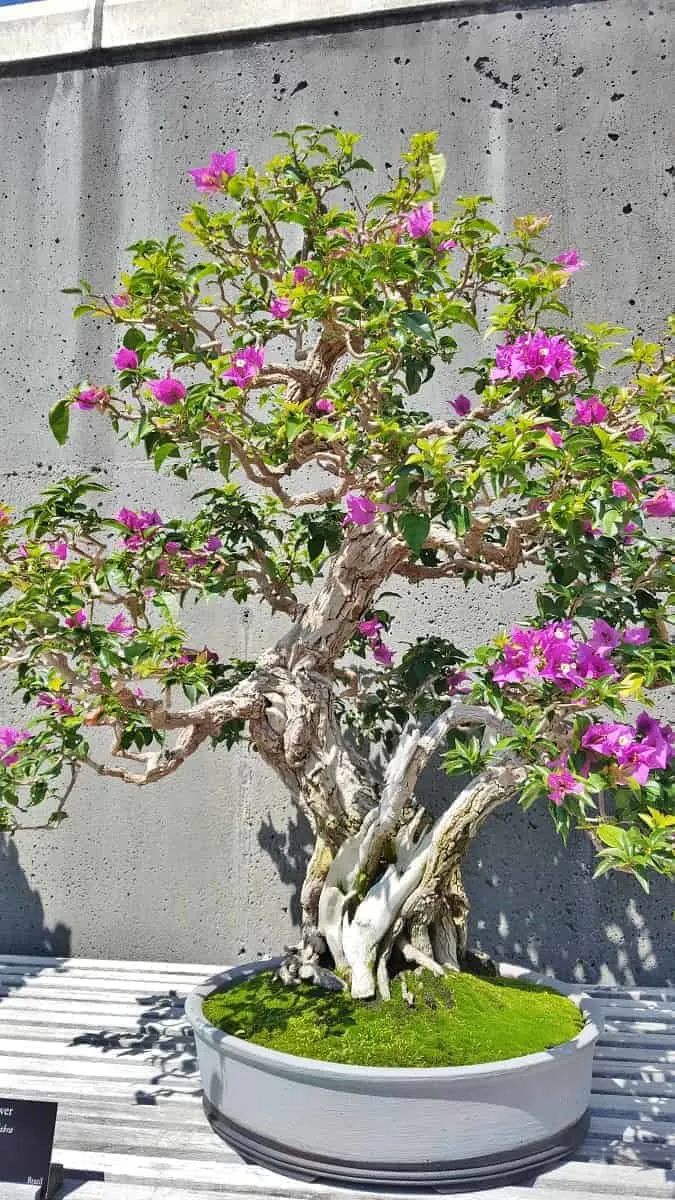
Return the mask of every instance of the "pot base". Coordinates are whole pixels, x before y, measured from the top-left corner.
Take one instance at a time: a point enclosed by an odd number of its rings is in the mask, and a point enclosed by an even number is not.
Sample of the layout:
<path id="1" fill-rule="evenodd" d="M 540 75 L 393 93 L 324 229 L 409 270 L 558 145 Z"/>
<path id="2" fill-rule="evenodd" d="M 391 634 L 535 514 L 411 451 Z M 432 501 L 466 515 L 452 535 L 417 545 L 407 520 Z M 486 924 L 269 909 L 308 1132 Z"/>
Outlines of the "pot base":
<path id="1" fill-rule="evenodd" d="M 518 1150 L 453 1162 L 431 1162 L 424 1164 L 357 1162 L 349 1163 L 294 1150 L 241 1127 L 225 1116 L 204 1097 L 204 1109 L 214 1131 L 240 1154 L 244 1161 L 308 1182 L 330 1183 L 346 1186 L 385 1186 L 389 1188 L 421 1188 L 442 1192 L 463 1191 L 469 1188 L 490 1188 L 519 1183 L 565 1159 L 583 1140 L 589 1125 L 589 1110 L 580 1119 L 552 1137 L 525 1145 Z"/>

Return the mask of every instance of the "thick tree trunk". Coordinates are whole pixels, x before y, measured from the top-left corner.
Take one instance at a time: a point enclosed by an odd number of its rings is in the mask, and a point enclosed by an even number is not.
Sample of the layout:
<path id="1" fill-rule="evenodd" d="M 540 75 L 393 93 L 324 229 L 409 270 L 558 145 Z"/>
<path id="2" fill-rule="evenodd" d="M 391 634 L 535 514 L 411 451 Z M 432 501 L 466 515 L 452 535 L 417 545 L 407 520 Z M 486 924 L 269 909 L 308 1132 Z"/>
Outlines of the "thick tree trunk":
<path id="1" fill-rule="evenodd" d="M 516 794 L 526 775 L 518 761 L 505 756 L 465 787 L 431 830 L 427 814 L 418 808 L 411 819 L 398 830 L 392 849 L 393 861 L 380 863 L 380 872 L 372 884 L 365 883 L 360 864 L 360 849 L 371 841 L 378 811 L 369 813 L 358 833 L 345 841 L 332 860 L 319 901 L 319 927 L 338 967 L 349 976 L 352 996 L 367 999 L 384 990 L 384 973 L 377 967 L 382 956 L 388 958 L 395 943 L 408 961 L 430 968 L 459 969 L 466 950 L 468 905 L 461 878 L 461 864 L 467 847 L 490 814 Z"/>

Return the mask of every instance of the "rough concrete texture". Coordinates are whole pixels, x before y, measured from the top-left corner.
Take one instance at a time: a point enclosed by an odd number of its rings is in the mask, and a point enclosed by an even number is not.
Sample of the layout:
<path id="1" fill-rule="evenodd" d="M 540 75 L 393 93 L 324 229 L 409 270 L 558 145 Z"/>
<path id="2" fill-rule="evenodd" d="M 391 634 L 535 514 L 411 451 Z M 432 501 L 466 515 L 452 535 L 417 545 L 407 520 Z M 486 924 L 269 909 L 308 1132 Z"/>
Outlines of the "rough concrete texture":
<path id="1" fill-rule="evenodd" d="M 128 244 L 140 235 L 167 235 L 193 197 L 185 172 L 215 150 L 235 145 L 257 162 L 274 151 L 272 132 L 300 121 L 335 122 L 365 133 L 364 149 L 379 163 L 393 163 L 411 131 L 437 127 L 448 162 L 448 193 L 491 192 L 502 220 L 529 211 L 555 213 L 551 246 L 580 248 L 590 265 L 574 282 L 577 309 L 587 319 L 609 319 L 654 332 L 666 307 L 670 220 L 667 197 L 672 167 L 664 146 L 669 77 L 666 56 L 666 4 L 610 0 L 597 3 L 475 9 L 219 45 L 180 55 L 0 79 L 0 195 L 2 199 L 0 286 L 3 355 L 0 364 L 0 496 L 18 505 L 33 496 L 38 485 L 67 470 L 92 469 L 113 486 L 113 500 L 152 505 L 169 514 L 185 502 L 173 487 L 119 447 L 105 426 L 77 413 L 71 443 L 60 452 L 49 435 L 44 412 L 60 393 L 87 374 L 101 382 L 109 378 L 110 333 L 70 319 L 70 300 L 58 291 L 81 276 L 111 290 Z M 289 810 L 275 780 L 246 751 L 205 753 L 160 787 L 138 791 L 89 779 L 73 802 L 71 819 L 59 834 L 22 836 L 0 856 L 0 951 L 233 962 L 278 949 L 291 936 L 309 831 Z M 497 815 L 471 854 L 467 878 L 474 902 L 474 935 L 488 951 L 568 977 L 658 984 L 674 975 L 670 917 L 672 894 L 657 880 L 649 898 L 627 877 L 591 882 L 590 850 L 574 838 L 567 853 L 556 839 L 544 810 Z M 443 630 L 467 646 L 528 611 L 528 588 L 482 590 L 447 586 L 400 599 L 399 646 L 423 629 Z M 272 632 L 263 612 L 209 608 L 203 638 L 225 651 L 250 656 Z M 428 777 L 427 795 L 437 802 L 444 780 Z M 448 392 L 438 384 L 430 402 L 441 412 Z M 3 718 L 12 713 L 9 696 L 0 699 Z"/>

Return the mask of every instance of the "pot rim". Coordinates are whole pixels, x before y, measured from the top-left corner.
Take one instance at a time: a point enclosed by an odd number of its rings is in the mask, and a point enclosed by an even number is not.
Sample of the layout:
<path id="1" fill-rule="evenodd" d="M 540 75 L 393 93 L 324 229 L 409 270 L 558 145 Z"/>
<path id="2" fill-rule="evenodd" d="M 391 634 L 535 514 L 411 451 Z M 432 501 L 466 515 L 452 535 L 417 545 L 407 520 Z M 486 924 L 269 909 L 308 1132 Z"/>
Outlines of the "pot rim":
<path id="1" fill-rule="evenodd" d="M 276 957 L 235 966 L 209 978 L 190 993 L 185 1003 L 185 1013 L 197 1036 L 219 1050 L 236 1059 L 284 1075 L 315 1074 L 327 1081 L 332 1078 L 347 1083 L 365 1075 L 373 1081 L 411 1083 L 425 1081 L 449 1082 L 489 1076 L 520 1073 L 550 1066 L 556 1060 L 574 1056 L 592 1046 L 600 1035 L 602 1022 L 598 1003 L 582 989 L 521 967 L 505 963 L 499 963 L 499 976 L 552 988 L 571 999 L 586 1018 L 585 1025 L 575 1037 L 546 1050 L 502 1060 L 463 1066 L 433 1067 L 385 1067 L 335 1063 L 274 1050 L 220 1030 L 203 1015 L 203 1001 L 216 990 L 267 969 L 275 969 L 282 960 Z"/>

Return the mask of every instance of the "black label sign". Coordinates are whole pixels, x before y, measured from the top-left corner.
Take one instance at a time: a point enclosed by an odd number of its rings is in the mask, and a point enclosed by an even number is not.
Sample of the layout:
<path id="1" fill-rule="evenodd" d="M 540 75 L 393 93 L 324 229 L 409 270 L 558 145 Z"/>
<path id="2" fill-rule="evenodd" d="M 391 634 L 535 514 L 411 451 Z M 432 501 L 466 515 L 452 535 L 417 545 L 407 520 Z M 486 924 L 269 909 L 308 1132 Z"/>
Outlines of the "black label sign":
<path id="1" fill-rule="evenodd" d="M 42 1188 L 47 1182 L 51 1157 L 57 1110 L 57 1103 L 6 1099 L 0 1098 L 0 1181 L 32 1185 Z"/>

